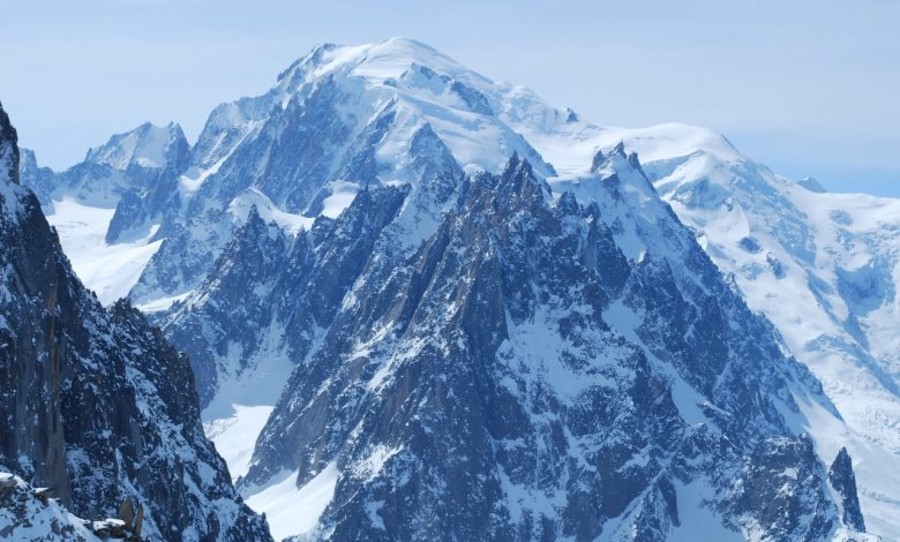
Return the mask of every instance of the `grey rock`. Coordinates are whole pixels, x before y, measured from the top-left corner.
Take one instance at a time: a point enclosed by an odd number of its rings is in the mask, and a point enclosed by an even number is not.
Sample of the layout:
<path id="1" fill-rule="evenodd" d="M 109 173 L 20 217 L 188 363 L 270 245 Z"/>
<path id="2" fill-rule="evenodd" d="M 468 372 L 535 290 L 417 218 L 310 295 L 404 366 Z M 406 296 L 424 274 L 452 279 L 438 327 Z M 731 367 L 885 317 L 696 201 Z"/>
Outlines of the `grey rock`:
<path id="1" fill-rule="evenodd" d="M 145 504 L 144 530 L 152 539 L 270 540 L 264 521 L 245 506 L 231 485 L 226 466 L 202 431 L 194 382 L 187 357 L 175 351 L 139 313 L 122 300 L 106 311 L 76 278 L 33 193 L 0 178 L 0 312 L 0 465 L 36 485 L 49 487 L 60 502 L 81 517 L 112 517 L 124 497 L 135 497 Z M 16 149 L 14 135 L 4 128 L 0 149 Z M 7 123 L 5 113 L 1 114 L 0 129 Z"/>
<path id="2" fill-rule="evenodd" d="M 864 518 L 860 508 L 857 492 L 856 481 L 850 456 L 846 448 L 842 448 L 839 452 L 829 470 L 828 477 L 831 486 L 840 494 L 843 511 L 843 522 L 854 530 L 860 532 L 866 532 Z"/>
<path id="3" fill-rule="evenodd" d="M 657 232 L 679 249 L 631 263 L 618 248 L 616 229 L 607 224 L 616 205 L 626 205 L 621 178 L 607 180 L 610 204 L 582 206 L 569 194 L 552 201 L 547 185 L 535 177 L 528 162 L 514 158 L 501 176 L 480 175 L 465 180 L 458 205 L 415 252 L 400 259 L 375 251 L 348 288 L 322 339 L 296 368 L 257 443 L 253 466 L 238 486 L 249 492 L 285 470 L 298 471 L 298 488 L 333 463 L 340 472 L 334 498 L 321 519 L 320 538 L 385 540 L 435 538 L 506 540 L 615 537 L 665 541 L 684 520 L 677 505 L 680 486 L 702 481 L 719 490 L 709 511 L 727 529 L 780 539 L 819 539 L 841 526 L 838 508 L 825 489 L 826 474 L 808 440 L 793 433 L 775 407 L 794 408 L 788 386 L 802 386 L 816 394 L 816 384 L 794 361 L 784 358 L 770 326 L 751 313 L 720 276 L 690 234 L 664 206 Z M 667 366 L 706 398 L 704 424 L 688 424 L 676 402 Z M 621 303 L 644 315 L 628 339 L 622 322 L 607 310 Z M 532 352 L 543 344 L 561 345 L 548 356 Z M 783 496 L 773 491 L 789 481 L 794 489 Z M 776 478 L 791 468 L 800 474 L 794 480 Z M 336 269 L 319 261 L 302 260 L 314 268 Z M 632 167 L 624 154 L 615 167 Z M 349 241 L 342 235 L 330 241 L 338 246 Z"/>
<path id="4" fill-rule="evenodd" d="M 18 136 L 16 130 L 12 125 L 8 116 L 0 103 L 0 163 L 4 168 L 0 173 L 4 182 L 10 182 L 14 184 L 19 184 L 20 175 L 19 166 L 20 155 L 18 147 Z"/>

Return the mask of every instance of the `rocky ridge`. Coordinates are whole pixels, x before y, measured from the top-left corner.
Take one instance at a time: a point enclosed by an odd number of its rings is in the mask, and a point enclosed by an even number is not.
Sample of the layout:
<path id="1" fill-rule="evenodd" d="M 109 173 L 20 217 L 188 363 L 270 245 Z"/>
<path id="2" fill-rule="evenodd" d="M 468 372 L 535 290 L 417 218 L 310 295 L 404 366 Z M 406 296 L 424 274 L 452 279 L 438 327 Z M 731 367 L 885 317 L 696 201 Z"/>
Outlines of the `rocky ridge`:
<path id="1" fill-rule="evenodd" d="M 0 108 L 0 155 L 4 177 L 0 179 L 0 391 L 0 466 L 32 484 L 51 488 L 59 503 L 81 517 L 113 517 L 125 498 L 137 500 L 146 512 L 142 531 L 147 538 L 163 540 L 270 540 L 264 521 L 245 506 L 231 485 L 226 466 L 202 431 L 198 401 L 188 359 L 174 350 L 142 316 L 122 300 L 107 311 L 74 275 L 56 236 L 44 218 L 37 197 L 18 184 L 18 151 L 15 131 Z"/>

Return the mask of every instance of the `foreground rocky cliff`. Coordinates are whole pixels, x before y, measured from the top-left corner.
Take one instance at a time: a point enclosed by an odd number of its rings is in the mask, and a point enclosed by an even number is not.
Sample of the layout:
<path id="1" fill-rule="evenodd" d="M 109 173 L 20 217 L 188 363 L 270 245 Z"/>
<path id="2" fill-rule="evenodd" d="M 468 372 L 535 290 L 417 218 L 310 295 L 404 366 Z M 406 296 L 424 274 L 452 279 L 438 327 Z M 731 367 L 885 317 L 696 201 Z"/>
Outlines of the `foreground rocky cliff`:
<path id="1" fill-rule="evenodd" d="M 0 470 L 12 472 L 36 486 L 48 486 L 52 495 L 77 516 L 88 518 L 114 517 L 124 499 L 131 498 L 144 508 L 143 534 L 150 540 L 270 540 L 264 521 L 243 504 L 231 485 L 226 466 L 202 431 L 196 393 L 188 359 L 171 348 L 141 315 L 122 301 L 106 311 L 74 275 L 54 233 L 45 220 L 36 196 L 18 185 L 18 153 L 16 135 L 5 112 L 0 108 L 0 381 Z"/>

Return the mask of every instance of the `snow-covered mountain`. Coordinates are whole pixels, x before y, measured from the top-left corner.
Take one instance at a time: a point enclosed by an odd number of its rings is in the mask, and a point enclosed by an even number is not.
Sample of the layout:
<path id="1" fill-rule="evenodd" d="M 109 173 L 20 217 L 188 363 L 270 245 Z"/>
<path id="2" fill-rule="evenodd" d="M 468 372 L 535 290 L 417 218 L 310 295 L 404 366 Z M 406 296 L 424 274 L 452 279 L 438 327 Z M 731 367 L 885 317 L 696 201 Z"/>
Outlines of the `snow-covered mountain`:
<path id="1" fill-rule="evenodd" d="M 898 396 L 896 362 L 890 352 L 898 337 L 893 333 L 897 320 L 894 297 L 896 260 L 897 200 L 862 195 L 826 194 L 813 180 L 795 182 L 773 174 L 767 168 L 741 155 L 725 138 L 708 130 L 680 125 L 666 125 L 638 130 L 621 130 L 615 135 L 649 161 L 643 166 L 658 190 L 685 223 L 697 230 L 700 242 L 724 273 L 733 279 L 753 309 L 766 315 L 779 329 L 791 351 L 815 373 L 843 415 L 846 425 L 833 425 L 827 417 L 810 427 L 820 448 L 831 452 L 847 444 L 854 453 L 863 482 L 862 501 L 877 531 L 895 534 L 900 479 L 892 467 L 898 461 Z"/>
<path id="2" fill-rule="evenodd" d="M 633 162 L 616 153 L 600 163 L 592 198 L 579 201 L 569 193 L 554 200 L 546 183 L 535 176 L 528 163 L 514 158 L 500 176 L 484 174 L 462 180 L 460 200 L 433 235 L 410 257 L 390 257 L 390 226 L 350 289 L 319 344 L 293 374 L 257 442 L 253 464 L 239 486 L 255 500 L 288 485 L 320 485 L 330 478 L 333 495 L 314 533 L 336 539 L 431 538 L 449 530 L 461 539 L 532 539 L 563 537 L 582 539 L 691 539 L 703 534 L 724 539 L 761 537 L 818 539 L 845 536 L 829 510 L 837 510 L 810 442 L 794 437 L 802 422 L 791 393 L 829 408 L 813 380 L 781 353 L 766 322 L 750 315 L 687 232 L 667 210 Z M 335 225 L 349 242 L 356 237 L 342 222 L 357 223 L 370 213 L 367 200 L 357 199 Z M 758 505 L 778 498 L 783 483 L 789 484 L 777 515 Z M 621 249 L 640 243 L 646 251 L 641 262 L 628 259 Z M 801 474 L 770 484 L 785 469 Z M 655 242 L 673 245 L 661 252 Z"/>
<path id="3" fill-rule="evenodd" d="M 158 231 L 161 217 L 141 213 L 137 203 L 158 187 L 174 180 L 185 165 L 190 149 L 179 126 L 173 123 L 163 128 L 145 124 L 130 132 L 114 135 L 106 144 L 89 150 L 84 161 L 60 173 L 38 166 L 34 151 L 22 150 L 21 183 L 32 190 L 38 198 L 50 222 L 58 231 L 64 248 L 80 278 L 95 291 L 105 306 L 127 295 L 162 242 Z"/>
<path id="4" fill-rule="evenodd" d="M 160 177 L 170 176 L 183 168 L 190 148 L 179 125 L 172 123 L 165 127 L 159 127 L 146 123 L 131 131 L 112 136 L 106 144 L 88 150 L 85 160 L 48 180 L 46 169 L 37 167 L 33 152 L 26 150 L 23 165 L 23 183 L 34 191 L 41 202 L 66 197 L 75 199 L 90 206 L 114 208 L 123 197 L 130 194 L 132 198 L 161 182 Z M 119 233 L 111 234 L 110 241 L 117 239 Z M 53 208 L 47 208 L 48 214 Z"/>
<path id="5" fill-rule="evenodd" d="M 221 105 L 213 111 L 193 150 L 190 167 L 181 175 L 177 186 L 168 186 L 170 197 L 145 200 L 144 214 L 167 212 L 161 230 L 168 236 L 130 295 L 139 304 L 161 297 L 176 296 L 197 286 L 228 239 L 235 218 L 242 221 L 252 203 L 287 226 L 296 228 L 318 215 L 335 216 L 352 200 L 354 194 L 371 183 L 408 183 L 453 161 L 496 173 L 513 152 L 528 158 L 545 177 L 554 173 L 530 145 L 492 112 L 504 106 L 480 90 L 494 85 L 419 42 L 394 40 L 381 44 L 351 49 L 324 44 L 280 74 L 276 87 L 262 96 Z M 426 222 L 436 223 L 436 217 L 410 216 L 411 243 L 427 235 Z M 439 142 L 444 155 L 434 155 L 430 146 Z M 168 207 L 158 211 L 157 202 L 162 202 Z M 407 159 L 412 152 L 419 160 Z"/>
<path id="6" fill-rule="evenodd" d="M 124 171 L 132 167 L 138 167 L 146 169 L 163 169 L 182 160 L 189 150 L 182 128 L 173 122 L 163 128 L 146 123 L 132 131 L 112 136 L 108 142 L 102 146 L 88 150 L 85 162 L 101 165 L 108 165 L 114 169 Z"/>
<path id="7" fill-rule="evenodd" d="M 897 371 L 891 360 L 895 342 L 892 200 L 825 194 L 775 176 L 713 132 L 674 124 L 638 130 L 597 127 L 569 110 L 555 110 L 526 88 L 491 81 L 419 42 L 397 39 L 359 47 L 320 46 L 283 72 L 269 93 L 216 107 L 195 146 L 169 159 L 155 176 L 129 177 L 128 190 L 115 192 L 101 176 L 99 202 L 117 209 L 108 233 L 87 238 L 74 217 L 96 203 L 89 190 L 55 193 L 62 246 L 95 246 L 96 253 L 81 260 L 86 273 L 97 270 L 100 255 L 129 254 L 127 272 L 87 281 L 95 289 L 129 293 L 163 325 L 166 335 L 191 357 L 208 424 L 251 506 L 266 511 L 276 534 L 402 537 L 464 531 L 611 539 L 635 536 L 634 524 L 648 537 L 719 536 L 839 536 L 862 526 L 846 459 L 853 456 L 867 528 L 890 538 L 900 536 Z M 104 168 L 146 169 L 152 154 L 129 138 L 116 136 L 105 150 L 88 153 Z M 112 212 L 94 210 L 98 233 Z M 417 507 L 422 516 L 410 524 L 404 515 Z M 813 377 L 790 359 L 791 353 L 812 370 Z M 310 512 L 301 516 L 290 502 L 299 502 Z"/>
<path id="8" fill-rule="evenodd" d="M 776 175 L 763 166 L 741 155 L 726 139 L 705 129 L 671 125 L 623 133 L 626 145 L 652 160 L 644 166 L 660 194 L 669 202 L 680 218 L 698 232 L 698 239 L 722 271 L 734 281 L 752 309 L 765 315 L 780 331 L 790 351 L 814 372 L 843 416 L 844 425 L 812 414 L 818 421 L 809 427 L 820 449 L 829 455 L 844 445 L 851 451 L 860 480 L 861 499 L 871 530 L 895 537 L 899 535 L 897 522 L 900 490 L 900 475 L 895 467 L 900 457 L 900 392 L 897 360 L 898 328 L 897 296 L 900 238 L 900 200 L 848 194 L 828 194 L 812 180 L 796 182 Z"/>
<path id="9" fill-rule="evenodd" d="M 35 486 L 47 486 L 58 502 L 82 518 L 113 518 L 126 498 L 144 510 L 142 535 L 153 540 L 271 540 L 263 520 L 246 507 L 232 486 L 226 466 L 202 431 L 198 401 L 188 358 L 174 350 L 140 313 L 121 300 L 107 310 L 77 279 L 41 209 L 37 198 L 19 183 L 19 156 L 15 131 L 0 106 L 0 472 L 13 473 Z M 83 528 L 56 504 L 40 508 L 21 480 L 4 475 L 3 480 L 12 484 L 0 489 L 0 538 L 31 535 L 81 540 Z"/>

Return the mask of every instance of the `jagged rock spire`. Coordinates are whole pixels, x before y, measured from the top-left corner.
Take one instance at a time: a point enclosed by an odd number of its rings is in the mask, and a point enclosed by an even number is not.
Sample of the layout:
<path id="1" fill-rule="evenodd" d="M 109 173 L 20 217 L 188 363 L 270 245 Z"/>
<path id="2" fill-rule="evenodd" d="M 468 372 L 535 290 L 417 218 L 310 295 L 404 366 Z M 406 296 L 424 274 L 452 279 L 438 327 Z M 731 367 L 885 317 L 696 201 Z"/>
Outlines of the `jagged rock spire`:
<path id="1" fill-rule="evenodd" d="M 19 160 L 18 137 L 15 129 L 10 122 L 8 115 L 3 108 L 2 103 L 0 103 L 0 182 L 6 182 L 7 179 L 14 184 L 19 184 Z"/>
<path id="2" fill-rule="evenodd" d="M 852 465 L 852 460 L 846 448 L 841 448 L 829 471 L 829 481 L 833 487 L 840 495 L 843 507 L 843 519 L 845 524 L 859 532 L 866 532 L 865 524 L 858 498 L 855 475 Z"/>

